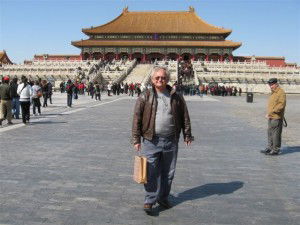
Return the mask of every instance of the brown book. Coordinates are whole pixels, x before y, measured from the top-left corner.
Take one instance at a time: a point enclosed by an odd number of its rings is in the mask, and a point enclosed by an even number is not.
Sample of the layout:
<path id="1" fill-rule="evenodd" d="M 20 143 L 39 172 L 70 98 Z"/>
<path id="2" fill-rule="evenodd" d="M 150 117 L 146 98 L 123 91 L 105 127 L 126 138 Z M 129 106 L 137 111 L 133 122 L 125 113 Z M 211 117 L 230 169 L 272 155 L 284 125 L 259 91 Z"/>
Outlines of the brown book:
<path id="1" fill-rule="evenodd" d="M 147 158 L 142 156 L 135 156 L 134 159 L 134 167 L 133 180 L 138 183 L 140 184 L 144 184 L 147 183 Z"/>

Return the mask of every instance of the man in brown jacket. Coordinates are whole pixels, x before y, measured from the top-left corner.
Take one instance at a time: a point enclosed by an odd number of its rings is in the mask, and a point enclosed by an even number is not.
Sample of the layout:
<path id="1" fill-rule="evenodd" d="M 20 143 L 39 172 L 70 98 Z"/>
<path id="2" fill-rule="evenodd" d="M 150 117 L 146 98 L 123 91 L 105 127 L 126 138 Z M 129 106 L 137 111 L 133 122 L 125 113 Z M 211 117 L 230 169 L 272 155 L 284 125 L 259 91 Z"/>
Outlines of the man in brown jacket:
<path id="1" fill-rule="evenodd" d="M 168 70 L 163 67 L 154 67 L 151 78 L 153 88 L 146 91 L 137 99 L 134 111 L 133 125 L 132 130 L 132 135 L 134 147 L 137 151 L 141 151 L 141 137 L 143 141 L 143 147 L 142 154 L 147 157 L 147 183 L 144 185 L 146 193 L 144 204 L 144 211 L 151 214 L 152 207 L 156 202 L 161 206 L 165 208 L 172 208 L 168 198 L 171 188 L 172 181 L 174 177 L 177 158 L 178 146 L 178 142 L 181 131 L 183 131 L 184 141 L 188 147 L 191 143 L 193 139 L 191 132 L 191 127 L 189 115 L 185 101 L 182 96 L 177 93 L 174 89 L 167 85 L 170 76 Z"/>
<path id="2" fill-rule="evenodd" d="M 269 85 L 272 93 L 271 94 L 269 98 L 266 118 L 268 119 L 268 146 L 265 150 L 260 152 L 267 154 L 268 155 L 278 155 L 280 151 L 281 143 L 282 126 L 283 126 L 284 113 L 286 104 L 286 95 L 283 89 L 280 88 L 277 82 L 278 82 L 276 78 L 271 78 L 268 82 Z"/>

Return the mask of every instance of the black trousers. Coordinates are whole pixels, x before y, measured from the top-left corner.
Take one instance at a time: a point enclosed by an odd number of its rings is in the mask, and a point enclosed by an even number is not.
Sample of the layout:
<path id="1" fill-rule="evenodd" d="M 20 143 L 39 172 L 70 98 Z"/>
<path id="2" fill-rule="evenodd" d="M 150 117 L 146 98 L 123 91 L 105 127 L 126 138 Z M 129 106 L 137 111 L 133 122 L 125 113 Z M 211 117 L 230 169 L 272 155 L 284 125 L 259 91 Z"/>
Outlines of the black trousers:
<path id="1" fill-rule="evenodd" d="M 283 119 L 269 119 L 268 122 L 268 148 L 273 151 L 277 152 L 280 151 L 281 145 L 281 139 L 283 123 Z"/>
<path id="2" fill-rule="evenodd" d="M 25 101 L 27 102 L 20 101 L 20 103 L 22 111 L 22 119 L 23 123 L 27 123 L 25 122 L 30 120 L 30 101 Z"/>

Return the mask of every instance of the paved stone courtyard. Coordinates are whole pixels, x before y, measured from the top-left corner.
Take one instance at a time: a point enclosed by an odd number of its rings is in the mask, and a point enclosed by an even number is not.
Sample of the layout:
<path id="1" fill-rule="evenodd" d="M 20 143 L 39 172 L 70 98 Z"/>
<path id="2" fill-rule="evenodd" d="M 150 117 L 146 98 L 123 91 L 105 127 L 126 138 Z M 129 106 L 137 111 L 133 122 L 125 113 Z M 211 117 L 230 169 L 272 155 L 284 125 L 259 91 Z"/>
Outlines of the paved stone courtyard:
<path id="1" fill-rule="evenodd" d="M 165 210 L 157 206 L 153 216 L 146 215 L 142 209 L 144 194 L 142 185 L 135 184 L 132 180 L 132 169 L 134 152 L 130 144 L 130 137 L 132 114 L 135 99 L 126 96 L 114 97 L 103 97 L 103 101 L 97 102 L 81 95 L 71 109 L 66 108 L 66 96 L 55 92 L 52 105 L 43 111 L 41 117 L 32 117 L 31 125 L 25 126 L 17 120 L 14 126 L 0 128 L 0 225 L 36 225 L 40 224 L 73 225 L 124 224 L 128 225 L 157 224 L 185 225 L 192 224 L 206 225 L 237 224 L 277 225 L 300 224 L 300 142 L 299 138 L 300 128 L 300 106 L 299 95 L 288 95 L 287 119 L 289 126 L 284 129 L 282 154 L 274 157 L 262 155 L 259 151 L 266 146 L 266 121 L 264 117 L 267 98 L 265 95 L 254 95 L 254 103 L 246 103 L 245 97 L 186 97 L 189 108 L 195 140 L 190 148 L 185 147 L 181 141 L 176 173 L 173 185 L 171 201 L 174 205 L 173 209 Z"/>

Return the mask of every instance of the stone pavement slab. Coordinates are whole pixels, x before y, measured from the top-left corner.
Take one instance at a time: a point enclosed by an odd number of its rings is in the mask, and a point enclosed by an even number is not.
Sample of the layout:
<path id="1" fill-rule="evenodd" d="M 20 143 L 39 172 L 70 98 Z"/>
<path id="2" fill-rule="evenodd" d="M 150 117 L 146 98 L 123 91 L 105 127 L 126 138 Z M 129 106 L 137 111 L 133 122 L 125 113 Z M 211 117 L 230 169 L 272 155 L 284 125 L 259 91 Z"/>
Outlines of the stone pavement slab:
<path id="1" fill-rule="evenodd" d="M 259 224 L 279 224 L 300 224 L 300 190 L 299 167 L 300 151 L 299 146 L 292 152 L 288 150 L 288 143 L 283 154 L 276 157 L 268 157 L 257 152 L 266 146 L 266 131 L 252 123 L 252 116 L 245 113 L 235 114 L 239 110 L 244 110 L 255 105 L 244 105 L 244 98 L 203 98 L 187 97 L 187 102 L 190 113 L 195 141 L 191 147 L 185 148 L 181 139 L 176 173 L 171 194 L 171 201 L 174 205 L 173 209 L 165 210 L 157 206 L 153 216 L 145 215 L 142 209 L 144 194 L 142 185 L 135 184 L 132 179 L 134 149 L 130 146 L 130 136 L 132 115 L 135 98 L 121 96 L 104 99 L 103 104 L 82 98 L 82 106 L 78 106 L 73 109 L 61 108 L 54 110 L 48 114 L 59 114 L 44 121 L 33 121 L 32 125 L 20 127 L 0 132 L 0 224 L 13 225 L 61 224 L 65 225 L 132 224 L 170 224 L 174 225 L 197 224 Z M 290 116 L 297 109 L 288 108 Z M 259 103 L 256 110 L 263 110 Z M 261 103 L 266 99 L 262 96 Z"/>

